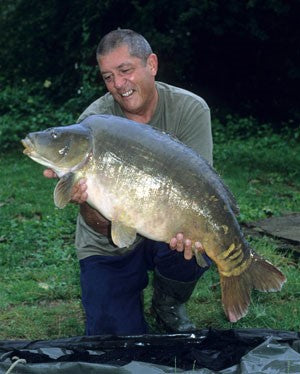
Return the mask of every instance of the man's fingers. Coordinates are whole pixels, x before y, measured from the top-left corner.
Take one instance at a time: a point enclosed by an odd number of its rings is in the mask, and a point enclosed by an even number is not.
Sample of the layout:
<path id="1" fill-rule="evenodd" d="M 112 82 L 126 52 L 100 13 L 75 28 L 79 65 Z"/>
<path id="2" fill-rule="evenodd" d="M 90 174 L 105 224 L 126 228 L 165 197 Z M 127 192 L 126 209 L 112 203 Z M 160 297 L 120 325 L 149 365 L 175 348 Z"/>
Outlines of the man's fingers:
<path id="1" fill-rule="evenodd" d="M 88 197 L 86 180 L 87 179 L 83 178 L 79 180 L 79 182 L 74 185 L 72 191 L 72 200 L 80 204 L 86 201 Z"/>
<path id="2" fill-rule="evenodd" d="M 74 201 L 80 204 L 86 201 L 88 197 L 88 196 L 87 192 L 79 192 L 81 193 L 76 193 L 72 195 L 72 201 Z"/>
<path id="3" fill-rule="evenodd" d="M 48 178 L 57 178 L 57 176 L 55 172 L 53 170 L 49 169 L 45 169 L 43 172 L 43 175 Z"/>
<path id="4" fill-rule="evenodd" d="M 80 204 L 86 201 L 88 197 L 87 188 L 87 182 L 86 178 L 82 178 L 74 185 L 72 189 L 71 200 Z M 43 171 L 43 175 L 48 178 L 57 178 L 57 176 L 55 172 L 51 169 L 46 169 Z"/>
<path id="5" fill-rule="evenodd" d="M 85 183 L 87 183 L 87 179 L 85 178 L 81 178 L 78 183 L 78 184 L 81 188 L 85 188 L 85 189 L 87 188 L 87 184 Z"/>
<path id="6" fill-rule="evenodd" d="M 188 260 L 192 259 L 193 255 L 192 247 L 192 243 L 191 240 L 187 239 L 186 239 L 184 243 L 184 257 L 187 261 Z"/>
<path id="7" fill-rule="evenodd" d="M 205 251 L 201 243 L 202 242 L 195 242 L 195 249 L 199 254 L 199 252 L 201 253 L 205 253 Z"/>
<path id="8" fill-rule="evenodd" d="M 182 252 L 184 249 L 184 237 L 182 233 L 178 233 L 176 236 L 171 239 L 169 245 L 171 249 L 176 250 L 179 252 Z"/>
<path id="9" fill-rule="evenodd" d="M 183 234 L 182 233 L 178 233 L 176 236 L 171 239 L 169 245 L 171 249 L 176 250 L 182 252 L 184 248 Z"/>
<path id="10" fill-rule="evenodd" d="M 178 233 L 176 236 L 177 241 L 176 246 L 177 251 L 182 252 L 184 249 L 184 240 L 183 240 L 184 238 L 182 233 Z"/>
<path id="11" fill-rule="evenodd" d="M 194 251 L 200 253 L 205 253 L 205 251 L 201 243 L 202 242 L 195 242 L 192 246 L 192 241 L 189 239 L 184 239 L 184 235 L 182 233 L 178 233 L 176 236 L 171 239 L 169 245 L 172 250 L 175 250 L 179 252 L 184 252 L 184 258 L 188 260 L 192 259 L 193 255 L 194 255 Z"/>
<path id="12" fill-rule="evenodd" d="M 177 239 L 175 237 L 171 239 L 169 245 L 172 250 L 175 250 L 176 248 L 177 243 Z"/>
<path id="13" fill-rule="evenodd" d="M 85 203 L 88 198 L 88 196 L 87 192 L 83 192 L 85 193 L 82 193 L 79 200 L 79 204 L 83 203 L 84 201 Z"/>

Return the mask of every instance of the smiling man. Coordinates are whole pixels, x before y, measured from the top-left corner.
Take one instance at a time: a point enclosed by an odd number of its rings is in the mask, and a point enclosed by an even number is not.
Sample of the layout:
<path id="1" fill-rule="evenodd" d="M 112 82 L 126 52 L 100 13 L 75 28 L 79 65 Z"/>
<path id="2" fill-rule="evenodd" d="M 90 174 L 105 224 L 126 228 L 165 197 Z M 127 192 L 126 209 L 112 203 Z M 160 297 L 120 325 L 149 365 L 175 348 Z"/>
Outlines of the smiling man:
<path id="1" fill-rule="evenodd" d="M 191 295 L 198 280 L 207 269 L 198 266 L 192 252 L 191 241 L 181 233 L 170 240 L 170 245 L 140 237 L 128 248 L 119 248 L 113 245 L 110 238 L 110 223 L 98 212 L 85 203 L 89 192 L 83 179 L 74 191 L 73 199 L 80 204 L 80 213 L 77 220 L 76 245 L 81 271 L 82 300 L 86 315 L 86 335 L 105 334 L 140 334 L 148 331 L 143 311 L 142 293 L 148 282 L 147 270 L 154 270 L 154 293 L 152 303 L 153 312 L 168 332 L 194 331 L 195 327 L 188 318 L 184 305 Z M 158 68 L 158 61 L 149 44 L 143 36 L 131 30 L 120 29 L 111 32 L 102 38 L 97 49 L 97 59 L 100 71 L 108 91 L 108 93 L 93 102 L 80 116 L 78 122 L 93 114 L 110 114 L 127 118 L 146 125 L 149 124 L 176 137 L 212 163 L 212 144 L 210 110 L 202 98 L 190 92 L 155 80 Z M 201 243 L 195 243 L 196 250 L 203 251 Z M 50 170 L 45 170 L 44 176 L 53 176 Z"/>
<path id="2" fill-rule="evenodd" d="M 102 76 L 108 90 L 115 100 L 120 106 L 125 116 L 132 120 L 143 123 L 148 123 L 151 119 L 155 111 L 158 100 L 158 94 L 154 82 L 154 77 L 156 76 L 158 64 L 156 55 L 151 52 L 146 60 L 145 57 L 135 57 L 130 55 L 131 51 L 127 45 L 122 45 L 108 53 L 104 46 L 100 45 L 98 49 L 97 59 Z"/>

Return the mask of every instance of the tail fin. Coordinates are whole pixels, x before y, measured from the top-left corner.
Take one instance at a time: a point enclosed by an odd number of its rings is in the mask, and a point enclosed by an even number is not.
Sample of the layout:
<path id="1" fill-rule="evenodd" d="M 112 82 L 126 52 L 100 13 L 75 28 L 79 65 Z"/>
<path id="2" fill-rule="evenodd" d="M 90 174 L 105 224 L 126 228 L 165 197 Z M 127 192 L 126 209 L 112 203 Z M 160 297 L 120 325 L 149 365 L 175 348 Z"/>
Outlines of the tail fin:
<path id="1" fill-rule="evenodd" d="M 221 274 L 220 273 L 221 280 L 222 298 L 223 308 L 228 319 L 232 322 L 236 322 L 241 318 L 246 315 L 250 301 L 251 292 L 252 288 L 265 292 L 271 292 L 280 291 L 286 280 L 284 274 L 269 262 L 260 257 L 256 254 L 253 255 L 253 260 L 248 268 L 238 276 L 227 277 Z"/>

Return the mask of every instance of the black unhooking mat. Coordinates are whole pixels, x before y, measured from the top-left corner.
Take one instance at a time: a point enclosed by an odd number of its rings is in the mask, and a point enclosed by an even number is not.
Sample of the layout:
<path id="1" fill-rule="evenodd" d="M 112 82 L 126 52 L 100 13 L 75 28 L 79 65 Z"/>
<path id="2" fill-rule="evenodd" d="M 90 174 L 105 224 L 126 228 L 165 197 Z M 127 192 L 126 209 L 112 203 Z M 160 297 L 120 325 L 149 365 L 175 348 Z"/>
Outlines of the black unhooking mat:
<path id="1" fill-rule="evenodd" d="M 164 373 L 221 373 L 225 374 L 234 373 L 290 373 L 300 373 L 300 333 L 296 332 L 254 329 L 220 330 L 204 329 L 191 334 L 177 334 L 126 336 L 104 336 L 80 337 L 43 341 L 0 341 L 0 373 L 68 373 L 72 374 L 87 373 L 155 374 Z"/>

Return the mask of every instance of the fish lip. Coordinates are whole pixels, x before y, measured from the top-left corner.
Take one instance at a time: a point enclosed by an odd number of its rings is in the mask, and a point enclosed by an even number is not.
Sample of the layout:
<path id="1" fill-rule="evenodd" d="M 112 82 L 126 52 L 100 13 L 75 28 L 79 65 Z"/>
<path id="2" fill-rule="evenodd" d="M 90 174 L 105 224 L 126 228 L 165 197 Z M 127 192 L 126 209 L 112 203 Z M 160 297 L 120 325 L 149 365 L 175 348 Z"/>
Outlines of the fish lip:
<path id="1" fill-rule="evenodd" d="M 21 140 L 21 142 L 24 147 L 23 153 L 27 155 L 30 155 L 33 151 L 33 145 L 29 138 L 27 136 L 26 138 Z"/>

